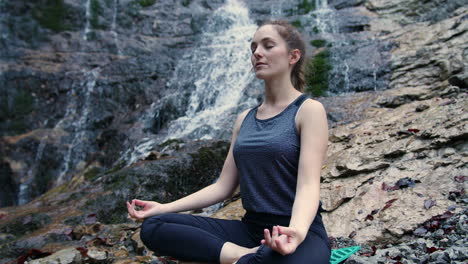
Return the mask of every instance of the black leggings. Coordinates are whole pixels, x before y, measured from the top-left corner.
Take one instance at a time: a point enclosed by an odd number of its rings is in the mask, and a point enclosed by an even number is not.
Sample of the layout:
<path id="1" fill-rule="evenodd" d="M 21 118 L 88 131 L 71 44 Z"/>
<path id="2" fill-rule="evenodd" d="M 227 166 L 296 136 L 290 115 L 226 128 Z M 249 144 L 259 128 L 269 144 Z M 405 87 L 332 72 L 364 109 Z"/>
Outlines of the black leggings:
<path id="1" fill-rule="evenodd" d="M 193 261 L 213 263 L 219 263 L 221 250 L 224 243 L 229 242 L 248 248 L 260 246 L 256 253 L 246 255 L 238 260 L 237 264 L 304 264 L 311 263 L 316 264 L 329 263 L 331 250 L 329 241 L 321 220 L 319 213 L 310 228 L 306 237 L 293 254 L 283 256 L 260 242 L 264 238 L 263 231 L 266 227 L 271 231 L 273 225 L 288 226 L 290 218 L 285 216 L 277 216 L 255 213 L 247 213 L 242 220 L 229 220 L 175 213 L 169 213 L 148 218 L 143 222 L 140 235 L 144 244 L 159 255 L 170 256 L 183 261 Z"/>

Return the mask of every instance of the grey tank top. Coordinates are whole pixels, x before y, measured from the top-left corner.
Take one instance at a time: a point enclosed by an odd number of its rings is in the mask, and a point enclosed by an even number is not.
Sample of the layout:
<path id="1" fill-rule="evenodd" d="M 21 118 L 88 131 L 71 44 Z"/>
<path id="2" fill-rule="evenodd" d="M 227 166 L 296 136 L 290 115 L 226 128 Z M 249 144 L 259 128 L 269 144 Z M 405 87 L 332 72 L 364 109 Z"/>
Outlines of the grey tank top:
<path id="1" fill-rule="evenodd" d="M 300 136 L 295 123 L 295 116 L 302 103 L 309 97 L 305 94 L 301 94 L 280 113 L 268 119 L 257 119 L 256 114 L 260 104 L 250 110 L 242 122 L 233 150 L 234 159 L 240 175 L 240 188 L 243 206 L 248 212 L 267 213 L 277 215 L 291 215 L 296 191 L 300 146 Z"/>

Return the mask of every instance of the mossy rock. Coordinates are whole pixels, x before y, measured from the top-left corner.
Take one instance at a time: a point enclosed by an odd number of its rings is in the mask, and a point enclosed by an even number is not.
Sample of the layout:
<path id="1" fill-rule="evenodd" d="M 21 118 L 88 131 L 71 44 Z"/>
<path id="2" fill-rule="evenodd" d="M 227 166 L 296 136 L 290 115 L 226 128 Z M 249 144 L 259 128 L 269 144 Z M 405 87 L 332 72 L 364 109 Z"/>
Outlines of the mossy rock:
<path id="1" fill-rule="evenodd" d="M 85 180 L 90 181 L 92 181 L 97 178 L 102 171 L 102 168 L 96 167 L 92 166 L 94 167 L 89 168 L 84 172 L 84 176 Z"/>
<path id="2" fill-rule="evenodd" d="M 51 223 L 51 218 L 49 215 L 42 213 L 34 213 L 26 215 L 20 218 L 17 218 L 12 221 L 5 223 L 0 224 L 0 233 L 6 233 L 14 235 L 16 237 L 20 237 L 27 234 L 31 233 Z"/>
<path id="3" fill-rule="evenodd" d="M 34 18 L 39 22 L 42 27 L 50 29 L 57 32 L 68 30 L 70 27 L 64 22 L 66 14 L 69 10 L 68 11 L 68 6 L 64 2 L 64 0 L 46 0 L 36 6 L 32 13 Z"/>
<path id="4" fill-rule="evenodd" d="M 108 224 L 122 223 L 127 221 L 127 210 L 125 202 L 133 199 L 152 200 L 164 203 L 176 200 L 201 189 L 213 183 L 219 176 L 227 154 L 229 149 L 229 143 L 224 141 L 198 141 L 196 142 L 187 142 L 181 150 L 170 159 L 145 161 L 132 167 L 123 168 L 110 173 L 107 172 L 102 175 L 103 193 L 99 195 L 96 199 L 87 201 L 82 210 L 87 213 L 95 213 L 98 217 L 98 221 Z"/>

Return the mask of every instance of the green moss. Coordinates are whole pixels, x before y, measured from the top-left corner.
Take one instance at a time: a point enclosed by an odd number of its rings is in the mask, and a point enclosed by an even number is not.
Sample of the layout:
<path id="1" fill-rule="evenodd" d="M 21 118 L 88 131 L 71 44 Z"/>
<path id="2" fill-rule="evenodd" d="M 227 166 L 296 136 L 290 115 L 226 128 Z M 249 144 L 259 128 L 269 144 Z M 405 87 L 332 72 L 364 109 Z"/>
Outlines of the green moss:
<path id="1" fill-rule="evenodd" d="M 323 47 L 326 45 L 326 40 L 320 39 L 317 39 L 313 40 L 309 43 L 312 43 L 310 44 L 318 48 Z"/>
<path id="2" fill-rule="evenodd" d="M 315 9 L 315 4 L 314 0 L 313 0 L 309 2 L 308 0 L 304 0 L 298 5 L 298 9 L 301 14 L 306 14 Z"/>
<path id="3" fill-rule="evenodd" d="M 328 88 L 328 77 L 329 73 L 332 68 L 330 61 L 330 54 L 328 50 L 324 50 L 313 57 L 306 65 L 306 72 L 305 76 L 306 82 L 306 92 L 313 94 L 315 96 L 319 96 L 323 95 Z"/>
<path id="4" fill-rule="evenodd" d="M 2 223 L 0 230 L 1 233 L 8 233 L 13 235 L 17 237 L 20 237 L 27 234 L 39 229 L 51 223 L 51 218 L 47 214 L 41 213 L 33 213 L 7 223 Z"/>
<path id="5" fill-rule="evenodd" d="M 319 28 L 318 30 L 317 26 L 314 26 L 312 30 L 313 32 L 317 34 L 320 33 Z"/>
<path id="6" fill-rule="evenodd" d="M 57 32 L 67 30 L 68 26 L 64 22 L 64 18 L 67 11 L 66 5 L 64 4 L 64 0 L 46 0 L 44 4 L 41 5 L 37 5 L 33 12 L 33 17 L 40 23 L 42 27 L 48 28 Z"/>
<path id="7" fill-rule="evenodd" d="M 183 140 L 179 139 L 170 139 L 158 145 L 158 147 L 163 148 L 167 146 L 173 144 L 171 143 L 176 143 L 178 144 L 183 143 Z"/>
<path id="8" fill-rule="evenodd" d="M 230 145 L 225 142 L 220 141 L 215 144 L 208 147 L 203 147 L 198 150 L 198 152 L 190 154 L 192 158 L 192 162 L 189 167 L 177 166 L 172 166 L 168 171 L 169 177 L 165 188 L 168 193 L 168 199 L 171 200 L 177 199 L 190 194 L 212 183 L 219 176 Z"/>
<path id="9" fill-rule="evenodd" d="M 297 28 L 300 29 L 302 29 L 302 25 L 300 20 L 295 20 L 291 22 L 291 26 L 292 25 Z"/>
<path id="10" fill-rule="evenodd" d="M 100 25 L 99 20 L 99 16 L 102 15 L 103 11 L 102 7 L 100 5 L 98 0 L 91 0 L 90 5 L 90 24 L 92 28 L 97 29 L 104 28 L 104 26 Z"/>
<path id="11" fill-rule="evenodd" d="M 86 172 L 84 174 L 84 178 L 89 181 L 95 180 L 94 179 L 98 176 L 101 171 L 101 169 L 97 167 L 93 167 L 86 170 Z"/>
<path id="12" fill-rule="evenodd" d="M 154 4 L 155 4 L 156 0 L 139 0 L 138 2 L 142 7 L 146 7 L 151 6 Z"/>
<path id="13" fill-rule="evenodd" d="M 113 173 L 118 171 L 125 167 L 125 162 L 123 161 L 118 162 L 113 168 L 112 168 L 104 172 L 105 175 Z"/>
<path id="14" fill-rule="evenodd" d="M 186 7 L 190 5 L 191 1 L 192 0 L 182 0 L 182 5 Z"/>

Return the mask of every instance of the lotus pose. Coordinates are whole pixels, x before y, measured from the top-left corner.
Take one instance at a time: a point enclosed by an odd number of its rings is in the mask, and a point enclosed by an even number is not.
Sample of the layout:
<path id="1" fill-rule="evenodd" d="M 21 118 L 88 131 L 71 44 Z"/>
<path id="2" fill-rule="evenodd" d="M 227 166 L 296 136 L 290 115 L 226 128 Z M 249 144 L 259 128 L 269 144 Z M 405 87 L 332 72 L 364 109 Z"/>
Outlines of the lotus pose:
<path id="1" fill-rule="evenodd" d="M 160 255 L 171 256 L 181 260 L 214 263 L 244 263 L 286 264 L 329 263 L 331 250 L 327 234 L 321 219 L 321 203 L 319 199 L 321 169 L 328 142 L 328 127 L 326 113 L 322 104 L 302 92 L 305 84 L 303 74 L 305 47 L 303 39 L 297 30 L 286 22 L 281 20 L 267 22 L 260 26 L 254 34 L 251 44 L 251 60 L 256 77 L 264 80 L 264 99 L 262 103 L 239 114 L 234 125 L 231 144 L 218 181 L 190 195 L 170 203 L 162 204 L 152 201 L 133 200 L 127 203 L 129 215 L 137 219 L 145 219 L 141 228 L 141 239 L 147 247 Z M 245 214 L 241 220 L 224 220 L 178 213 L 184 211 L 210 206 L 232 196 L 239 184 Z M 140 211 L 135 206 L 143 206 Z"/>

